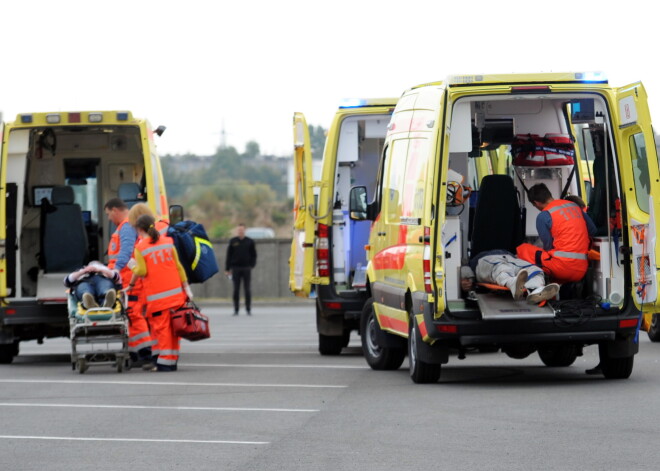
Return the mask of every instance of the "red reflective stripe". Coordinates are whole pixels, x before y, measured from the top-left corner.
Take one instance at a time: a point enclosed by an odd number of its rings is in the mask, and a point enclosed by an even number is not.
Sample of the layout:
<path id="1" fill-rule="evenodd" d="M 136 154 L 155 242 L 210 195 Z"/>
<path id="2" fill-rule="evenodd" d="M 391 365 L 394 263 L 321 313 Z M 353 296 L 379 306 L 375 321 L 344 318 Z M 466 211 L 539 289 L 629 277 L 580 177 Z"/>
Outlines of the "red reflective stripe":
<path id="1" fill-rule="evenodd" d="M 408 330 L 408 326 L 406 322 L 401 320 L 384 315 L 380 314 L 379 317 L 380 324 L 382 329 L 387 329 L 407 335 Z"/>
<path id="2" fill-rule="evenodd" d="M 406 251 L 407 249 L 405 245 L 394 245 L 396 246 L 389 247 L 377 253 L 373 259 L 374 269 L 378 270 L 389 269 L 399 270 L 403 268 L 404 264 Z"/>
<path id="3" fill-rule="evenodd" d="M 625 319 L 619 321 L 619 328 L 627 328 L 636 327 L 638 324 L 638 319 Z"/>
<path id="4" fill-rule="evenodd" d="M 422 339 L 428 336 L 428 331 L 425 324 L 425 321 L 421 321 L 423 322 L 418 323 L 420 334 L 422 338 Z"/>

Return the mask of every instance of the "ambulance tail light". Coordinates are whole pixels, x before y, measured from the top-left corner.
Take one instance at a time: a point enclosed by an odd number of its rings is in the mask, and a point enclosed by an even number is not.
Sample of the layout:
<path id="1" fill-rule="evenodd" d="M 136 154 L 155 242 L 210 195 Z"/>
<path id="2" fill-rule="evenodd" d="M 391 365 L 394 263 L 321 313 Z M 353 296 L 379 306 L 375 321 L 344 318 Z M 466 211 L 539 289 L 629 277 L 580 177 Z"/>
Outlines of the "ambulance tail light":
<path id="1" fill-rule="evenodd" d="M 317 229 L 316 261 L 318 276 L 325 277 L 330 276 L 329 243 L 329 226 L 322 224 L 318 224 Z"/>
<path id="2" fill-rule="evenodd" d="M 423 262 L 423 266 L 424 288 L 427 293 L 432 293 L 431 274 L 431 257 L 430 234 L 430 227 L 424 227 L 424 237 Z"/>

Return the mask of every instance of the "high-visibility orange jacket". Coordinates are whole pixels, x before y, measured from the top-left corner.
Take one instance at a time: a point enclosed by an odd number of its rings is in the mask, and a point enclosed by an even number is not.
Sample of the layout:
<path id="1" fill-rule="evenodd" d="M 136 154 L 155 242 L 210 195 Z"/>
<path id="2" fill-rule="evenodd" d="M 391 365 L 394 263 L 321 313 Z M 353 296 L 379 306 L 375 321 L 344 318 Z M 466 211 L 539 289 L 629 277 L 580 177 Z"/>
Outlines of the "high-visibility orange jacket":
<path id="1" fill-rule="evenodd" d="M 150 237 L 146 237 L 138 242 L 135 249 L 134 257 L 137 264 L 133 269 L 133 273 L 143 277 L 143 288 L 144 296 L 147 306 L 147 314 L 181 306 L 186 300 L 186 295 L 181 284 L 187 280 L 185 272 L 179 261 L 178 256 L 172 238 L 162 235 L 156 243 L 152 245 Z"/>
<path id="2" fill-rule="evenodd" d="M 553 248 L 547 252 L 555 256 L 572 259 L 585 260 L 590 246 L 590 240 L 587 227 L 582 210 L 578 205 L 570 201 L 558 199 L 551 202 L 543 209 L 549 213 L 552 220 L 551 232 L 553 239 Z"/>

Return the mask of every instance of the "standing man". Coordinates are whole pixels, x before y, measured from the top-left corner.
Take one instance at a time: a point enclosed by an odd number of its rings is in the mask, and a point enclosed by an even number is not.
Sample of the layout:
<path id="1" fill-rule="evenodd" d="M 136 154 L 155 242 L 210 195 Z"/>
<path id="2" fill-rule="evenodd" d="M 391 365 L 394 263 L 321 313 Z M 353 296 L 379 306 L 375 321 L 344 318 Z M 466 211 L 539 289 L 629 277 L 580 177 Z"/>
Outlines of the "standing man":
<path id="1" fill-rule="evenodd" d="M 573 202 L 561 199 L 555 200 L 546 185 L 541 183 L 533 186 L 528 190 L 528 198 L 531 204 L 540 211 L 536 221 L 536 225 L 539 236 L 543 244 L 543 250 L 531 244 L 525 243 L 517 247 L 517 257 L 540 267 L 554 281 L 561 283 L 580 281 L 584 276 L 588 267 L 588 260 L 587 256 L 590 246 L 590 235 L 594 234 L 596 229 L 593 223 L 585 214 L 578 205 Z"/>
<path id="2" fill-rule="evenodd" d="M 127 265 L 133 254 L 137 239 L 137 232 L 128 222 L 129 209 L 121 198 L 112 198 L 105 204 L 104 209 L 108 218 L 117 228 L 110 238 L 108 249 L 108 267 L 118 271 L 121 277 L 123 288 L 130 289 L 128 296 L 128 305 L 126 309 L 129 319 L 129 339 L 128 343 L 130 356 L 133 361 L 146 367 L 152 362 L 152 356 L 152 347 L 155 343 L 150 334 L 148 324 L 143 314 L 144 306 L 141 300 L 142 280 L 138 279 L 134 286 L 130 286 L 132 271 Z"/>
<path id="3" fill-rule="evenodd" d="M 239 295 L 241 280 L 243 280 L 245 296 L 245 303 L 247 315 L 251 315 L 251 292 L 250 285 L 252 268 L 256 265 L 257 255 L 254 241 L 250 238 L 245 236 L 245 224 L 242 223 L 237 226 L 237 236 L 231 239 L 228 246 L 225 267 L 225 274 L 232 277 L 233 285 L 234 317 L 239 313 Z"/>

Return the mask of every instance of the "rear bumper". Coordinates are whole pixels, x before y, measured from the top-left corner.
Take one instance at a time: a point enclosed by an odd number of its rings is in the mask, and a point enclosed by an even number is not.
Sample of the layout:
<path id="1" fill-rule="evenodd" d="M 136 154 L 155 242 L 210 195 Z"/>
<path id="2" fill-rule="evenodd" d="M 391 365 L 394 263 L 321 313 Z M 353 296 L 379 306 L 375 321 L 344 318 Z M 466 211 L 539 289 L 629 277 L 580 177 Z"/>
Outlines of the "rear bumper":
<path id="1" fill-rule="evenodd" d="M 66 303 L 46 304 L 41 304 L 34 301 L 14 302 L 1 307 L 0 308 L 0 343 L 11 343 L 16 340 L 30 340 L 48 337 L 56 337 L 69 336 L 69 323 Z"/>
<path id="2" fill-rule="evenodd" d="M 591 317 L 574 317 L 494 320 L 482 320 L 478 313 L 470 316 L 457 316 L 447 313 L 438 319 L 433 319 L 433 305 L 427 302 L 424 308 L 424 321 L 428 337 L 432 341 L 455 347 L 466 347 L 484 345 L 500 346 L 513 344 L 576 343 L 587 345 L 601 343 L 636 343 L 638 328 L 639 312 L 634 307 L 621 311 L 614 309 L 607 311 L 596 309 Z M 627 322 L 625 327 L 621 327 L 622 320 Z"/>
<path id="3" fill-rule="evenodd" d="M 344 294 L 337 294 L 331 286 L 327 285 L 317 285 L 317 301 L 319 305 L 321 316 L 326 318 L 331 317 L 339 317 L 347 319 L 359 319 L 367 298 L 366 292 L 352 292 Z"/>
<path id="4" fill-rule="evenodd" d="M 321 334 L 329 336 L 338 336 L 343 335 L 345 331 L 359 329 L 359 324 L 362 311 L 367 298 L 366 292 L 352 292 L 340 295 L 336 293 L 332 287 L 327 285 L 317 285 L 317 331 Z"/>

